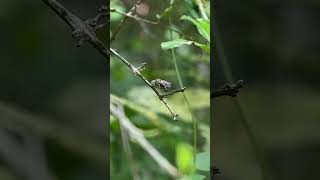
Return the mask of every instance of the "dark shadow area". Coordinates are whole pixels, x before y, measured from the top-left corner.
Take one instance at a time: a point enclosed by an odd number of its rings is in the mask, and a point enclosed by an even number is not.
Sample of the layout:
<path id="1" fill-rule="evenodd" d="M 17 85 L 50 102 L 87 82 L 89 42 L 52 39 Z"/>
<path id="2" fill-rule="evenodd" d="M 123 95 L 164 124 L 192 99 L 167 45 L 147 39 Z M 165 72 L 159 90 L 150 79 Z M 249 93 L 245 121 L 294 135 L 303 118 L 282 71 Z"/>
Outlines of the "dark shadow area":
<path id="1" fill-rule="evenodd" d="M 238 99 L 243 109 L 244 115 L 260 146 L 264 152 L 266 161 L 269 167 L 268 172 L 274 179 L 283 180 L 295 180 L 316 179 L 320 178 L 318 171 L 319 167 L 318 160 L 320 156 L 319 146 L 320 140 L 320 88 L 319 84 L 320 70 L 319 34 L 320 28 L 319 18 L 320 3 L 315 1 L 231 1 L 217 1 L 213 8 L 216 18 L 216 29 L 219 37 L 224 47 L 225 56 L 229 63 L 235 80 L 243 79 L 245 83 L 239 94 Z M 259 165 L 255 156 L 255 151 L 248 139 L 248 135 L 241 120 L 235 104 L 231 97 L 219 97 L 212 100 L 213 117 L 212 122 L 214 126 L 213 134 L 214 142 L 214 159 L 222 174 L 217 176 L 217 180 L 257 180 L 262 179 Z M 226 82 L 221 58 L 215 61 L 211 70 L 214 75 L 214 89 L 221 87 Z M 222 54 L 221 49 L 215 53 Z"/>
<path id="2" fill-rule="evenodd" d="M 107 123 L 109 104 L 109 62 L 96 50 L 87 44 L 79 48 L 75 46 L 75 41 L 72 37 L 70 28 L 46 5 L 40 0 L 25 1 L 15 0 L 0 2 L 0 129 L 0 180 L 16 180 L 20 179 L 39 180 L 55 179 L 66 180 L 107 179 L 107 144 L 108 140 Z M 101 5 L 107 5 L 107 1 L 98 0 L 90 1 L 81 1 L 61 0 L 60 3 L 84 20 L 95 16 Z M 96 32 L 103 42 L 108 45 L 107 37 L 109 33 L 109 26 Z"/>

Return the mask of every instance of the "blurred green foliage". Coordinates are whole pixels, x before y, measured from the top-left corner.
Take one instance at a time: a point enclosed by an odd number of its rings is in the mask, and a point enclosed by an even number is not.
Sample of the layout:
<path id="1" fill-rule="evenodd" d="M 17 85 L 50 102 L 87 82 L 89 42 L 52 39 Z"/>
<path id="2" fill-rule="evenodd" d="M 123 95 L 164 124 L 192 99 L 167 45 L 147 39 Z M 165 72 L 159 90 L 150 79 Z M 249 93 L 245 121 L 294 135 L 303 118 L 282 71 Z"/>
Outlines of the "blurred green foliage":
<path id="1" fill-rule="evenodd" d="M 210 93 L 210 59 L 209 55 L 210 45 L 207 36 L 210 32 L 209 21 L 202 21 L 196 1 L 189 0 L 179 1 L 168 0 L 164 1 L 143 1 L 137 9 L 137 16 L 154 21 L 160 21 L 155 25 L 139 22 L 130 18 L 124 23 L 111 46 L 113 48 L 135 66 L 139 66 L 142 62 L 147 62 L 147 68 L 141 72 L 149 81 L 160 78 L 172 83 L 174 89 L 180 88 L 170 49 L 174 50 L 183 85 L 187 87 L 185 94 L 191 105 L 192 111 L 198 119 L 197 151 L 210 151 L 210 115 L 209 111 L 210 107 L 209 97 Z M 138 77 L 133 75 L 129 68 L 115 57 L 111 57 L 110 63 L 111 73 L 111 102 L 117 102 L 124 105 L 126 115 L 138 128 L 142 130 L 150 143 L 184 175 L 183 179 L 189 180 L 204 179 L 209 179 L 209 171 L 198 172 L 194 157 L 192 117 L 182 93 L 175 94 L 167 99 L 168 104 L 179 116 L 178 120 L 174 121 L 170 113 L 154 92 Z M 129 166 L 134 166 L 138 171 L 138 176 L 142 179 L 171 179 L 169 175 L 157 165 L 155 161 L 137 144 L 131 141 L 133 164 L 129 163 L 122 144 L 119 122 L 111 116 L 110 127 L 110 151 L 111 179 L 125 180 L 132 179 L 132 173 Z M 134 5 L 135 1 L 129 1 L 111 0 L 110 7 L 122 12 L 126 12 Z M 116 13 L 111 13 L 110 37 L 123 17 Z M 204 1 L 208 15 L 210 8 L 209 1 Z M 193 22 L 184 21 L 180 17 L 189 17 Z M 197 160 L 198 164 L 206 163 L 202 160 Z M 172 24 L 168 23 L 171 17 Z"/>

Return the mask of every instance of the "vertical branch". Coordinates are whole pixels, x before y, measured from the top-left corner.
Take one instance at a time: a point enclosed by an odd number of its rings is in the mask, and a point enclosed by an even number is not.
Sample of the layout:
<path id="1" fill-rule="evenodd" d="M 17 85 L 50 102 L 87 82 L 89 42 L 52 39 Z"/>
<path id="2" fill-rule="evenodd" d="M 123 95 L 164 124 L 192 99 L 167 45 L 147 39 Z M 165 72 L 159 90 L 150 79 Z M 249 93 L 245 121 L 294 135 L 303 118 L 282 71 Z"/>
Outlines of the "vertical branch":
<path id="1" fill-rule="evenodd" d="M 193 113 L 191 106 L 187 98 L 187 97 L 184 92 L 182 92 L 184 99 L 187 105 L 189 111 L 191 115 L 191 117 L 193 124 L 193 142 L 194 158 L 194 162 L 196 161 L 197 145 L 197 120 L 194 114 Z M 182 79 L 181 78 L 179 69 L 177 63 L 174 49 L 171 49 L 172 56 L 173 62 L 175 69 L 176 74 L 179 81 L 180 87 L 183 87 Z M 173 29 L 173 26 L 171 16 L 171 9 L 169 13 L 169 18 L 168 16 L 169 22 L 171 29 Z M 170 33 L 170 39 L 173 40 L 173 34 L 171 30 Z"/>

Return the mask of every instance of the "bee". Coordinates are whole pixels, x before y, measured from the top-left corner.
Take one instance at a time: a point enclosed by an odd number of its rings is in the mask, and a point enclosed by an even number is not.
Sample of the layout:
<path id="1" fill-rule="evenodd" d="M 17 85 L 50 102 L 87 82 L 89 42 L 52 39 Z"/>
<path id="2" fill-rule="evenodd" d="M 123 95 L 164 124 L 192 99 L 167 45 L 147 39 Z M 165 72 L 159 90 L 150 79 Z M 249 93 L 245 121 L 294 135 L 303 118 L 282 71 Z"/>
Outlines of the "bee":
<path id="1" fill-rule="evenodd" d="M 157 79 L 155 79 L 151 81 L 151 85 L 154 87 L 159 87 L 157 88 L 164 89 L 166 91 L 168 91 L 171 87 L 171 83 L 167 81 L 159 79 L 158 77 Z"/>

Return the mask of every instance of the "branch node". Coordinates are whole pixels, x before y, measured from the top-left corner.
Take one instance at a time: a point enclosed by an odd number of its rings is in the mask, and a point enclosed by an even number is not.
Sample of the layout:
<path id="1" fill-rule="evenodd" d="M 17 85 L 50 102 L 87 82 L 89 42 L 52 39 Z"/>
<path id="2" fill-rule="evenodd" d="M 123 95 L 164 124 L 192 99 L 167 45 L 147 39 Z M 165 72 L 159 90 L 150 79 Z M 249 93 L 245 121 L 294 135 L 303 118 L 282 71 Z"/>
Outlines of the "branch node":
<path id="1" fill-rule="evenodd" d="M 147 63 L 146 62 L 142 62 L 144 63 L 141 63 L 139 67 L 136 69 L 140 72 L 146 68 Z"/>
<path id="2" fill-rule="evenodd" d="M 76 46 L 79 47 L 85 43 L 83 42 L 89 41 L 90 39 L 88 35 L 83 31 L 81 29 L 77 29 L 73 31 L 72 34 L 72 35 L 76 41 Z"/>
<path id="3" fill-rule="evenodd" d="M 236 97 L 238 95 L 239 91 L 239 89 L 243 87 L 244 82 L 243 80 L 239 80 L 238 82 L 237 80 L 237 83 L 229 85 L 229 84 L 224 85 L 223 87 L 215 91 L 211 94 L 211 98 L 214 98 L 222 96 L 227 96 Z"/>

